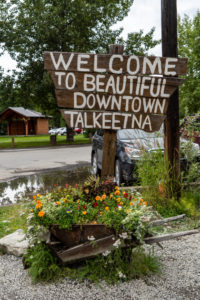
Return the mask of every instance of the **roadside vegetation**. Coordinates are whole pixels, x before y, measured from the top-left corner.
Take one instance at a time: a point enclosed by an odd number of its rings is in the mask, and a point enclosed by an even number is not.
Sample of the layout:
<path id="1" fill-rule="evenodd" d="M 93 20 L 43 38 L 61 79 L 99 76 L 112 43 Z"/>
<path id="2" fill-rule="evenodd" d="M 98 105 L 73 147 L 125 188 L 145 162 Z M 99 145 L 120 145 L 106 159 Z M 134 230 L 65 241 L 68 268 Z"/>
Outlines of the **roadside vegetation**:
<path id="1" fill-rule="evenodd" d="M 15 136 L 14 139 L 14 148 L 39 147 L 51 146 L 50 137 L 50 135 L 42 135 L 40 136 Z M 66 136 L 56 136 L 56 145 L 86 144 L 90 142 L 89 138 L 85 137 L 83 134 L 79 134 L 74 136 L 74 141 L 68 141 L 66 140 Z M 0 149 L 7 148 L 12 148 L 12 136 L 0 136 Z"/>

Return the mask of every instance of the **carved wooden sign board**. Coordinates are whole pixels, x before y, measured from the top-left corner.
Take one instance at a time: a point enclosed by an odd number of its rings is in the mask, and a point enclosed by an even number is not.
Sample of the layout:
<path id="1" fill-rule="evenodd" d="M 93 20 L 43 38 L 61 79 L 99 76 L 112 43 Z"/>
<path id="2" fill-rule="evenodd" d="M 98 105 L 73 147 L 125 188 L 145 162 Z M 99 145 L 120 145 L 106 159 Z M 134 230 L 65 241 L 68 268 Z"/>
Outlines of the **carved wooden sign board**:
<path id="1" fill-rule="evenodd" d="M 141 129 L 148 132 L 159 130 L 166 113 L 169 99 L 178 86 L 182 84 L 183 80 L 173 76 L 185 75 L 187 67 L 187 59 L 183 58 L 147 57 L 138 57 L 134 55 L 110 54 L 92 54 L 57 52 L 45 52 L 44 56 L 45 68 L 50 74 L 56 89 L 56 93 L 57 103 L 66 122 L 69 127 L 110 129 L 115 130 L 130 128 Z"/>

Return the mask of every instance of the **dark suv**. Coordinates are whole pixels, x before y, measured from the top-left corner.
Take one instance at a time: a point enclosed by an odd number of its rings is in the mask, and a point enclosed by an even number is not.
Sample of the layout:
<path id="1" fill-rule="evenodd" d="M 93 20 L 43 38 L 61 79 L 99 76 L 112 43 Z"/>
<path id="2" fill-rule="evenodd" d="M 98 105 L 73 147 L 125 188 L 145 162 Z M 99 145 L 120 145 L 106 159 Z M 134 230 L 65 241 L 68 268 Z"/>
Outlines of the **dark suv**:
<path id="1" fill-rule="evenodd" d="M 134 182 L 137 178 L 137 162 L 141 159 L 142 151 L 154 151 L 160 149 L 164 151 L 164 140 L 163 136 L 162 131 L 159 132 L 149 133 L 136 129 L 123 129 L 117 131 L 117 140 L 115 162 L 115 181 L 119 184 L 126 182 Z M 92 148 L 91 159 L 93 174 L 100 174 L 102 167 L 103 144 L 104 140 L 104 130 L 97 130 L 94 135 L 93 139 Z M 183 157 L 181 160 L 181 168 L 184 169 L 187 163 Z M 197 144 L 193 144 L 193 146 L 198 153 L 199 148 Z M 181 138 L 181 144 L 187 143 L 187 141 Z"/>

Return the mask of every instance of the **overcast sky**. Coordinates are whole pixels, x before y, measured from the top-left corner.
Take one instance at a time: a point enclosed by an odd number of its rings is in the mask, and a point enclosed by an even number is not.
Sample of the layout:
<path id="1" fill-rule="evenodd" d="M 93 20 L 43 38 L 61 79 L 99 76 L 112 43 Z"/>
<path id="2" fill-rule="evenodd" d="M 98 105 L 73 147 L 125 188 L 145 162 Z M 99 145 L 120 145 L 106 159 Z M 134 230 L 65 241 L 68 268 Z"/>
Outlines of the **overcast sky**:
<path id="1" fill-rule="evenodd" d="M 121 22 L 117 24 L 117 27 L 124 27 L 123 36 L 125 39 L 129 32 L 138 31 L 142 28 L 146 34 L 152 27 L 156 27 L 154 37 L 156 39 L 161 39 L 161 0 L 135 0 L 133 5 L 130 11 L 128 16 Z M 200 10 L 200 0 L 177 0 L 177 9 L 178 13 L 182 18 L 186 14 L 193 18 L 197 11 Z M 0 57 L 0 66 L 6 70 L 15 68 L 16 65 L 14 61 L 10 58 L 8 54 L 3 55 L 5 56 Z M 157 56 L 161 56 L 161 46 L 157 46 L 149 53 L 151 53 Z"/>

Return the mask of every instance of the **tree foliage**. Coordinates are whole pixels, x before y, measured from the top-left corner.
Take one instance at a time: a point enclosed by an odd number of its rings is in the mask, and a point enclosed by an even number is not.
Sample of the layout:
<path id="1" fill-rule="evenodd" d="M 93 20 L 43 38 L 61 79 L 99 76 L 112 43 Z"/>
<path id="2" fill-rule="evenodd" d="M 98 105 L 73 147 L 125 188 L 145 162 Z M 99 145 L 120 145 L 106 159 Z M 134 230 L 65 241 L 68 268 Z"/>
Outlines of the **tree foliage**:
<path id="1" fill-rule="evenodd" d="M 195 17 L 191 20 L 186 14 L 183 19 L 179 18 L 178 23 L 178 32 L 179 52 L 180 57 L 188 57 L 188 69 L 186 79 L 180 90 L 180 102 L 181 112 L 182 116 L 186 114 L 197 113 L 200 109 L 200 11 L 198 11 Z"/>
<path id="2" fill-rule="evenodd" d="M 15 0 L 1 0 L 0 7 L 0 39 L 2 51 L 7 50 L 13 59 L 17 61 L 17 66 L 20 70 L 17 75 L 15 83 L 19 97 L 18 98 L 18 103 L 22 102 L 43 112 L 59 116 L 59 113 L 56 107 L 56 103 L 53 84 L 48 75 L 44 70 L 43 55 L 44 51 L 90 52 L 103 53 L 107 53 L 109 45 L 115 43 L 120 43 L 125 45 L 125 53 L 146 54 L 150 48 L 154 47 L 159 41 L 153 41 L 154 28 L 144 36 L 143 32 L 129 34 L 128 38 L 125 42 L 120 36 L 122 29 L 112 30 L 111 27 L 117 22 L 122 20 L 127 14 L 134 0 L 61 0 L 57 1 L 53 0 L 25 0 L 21 1 Z"/>

